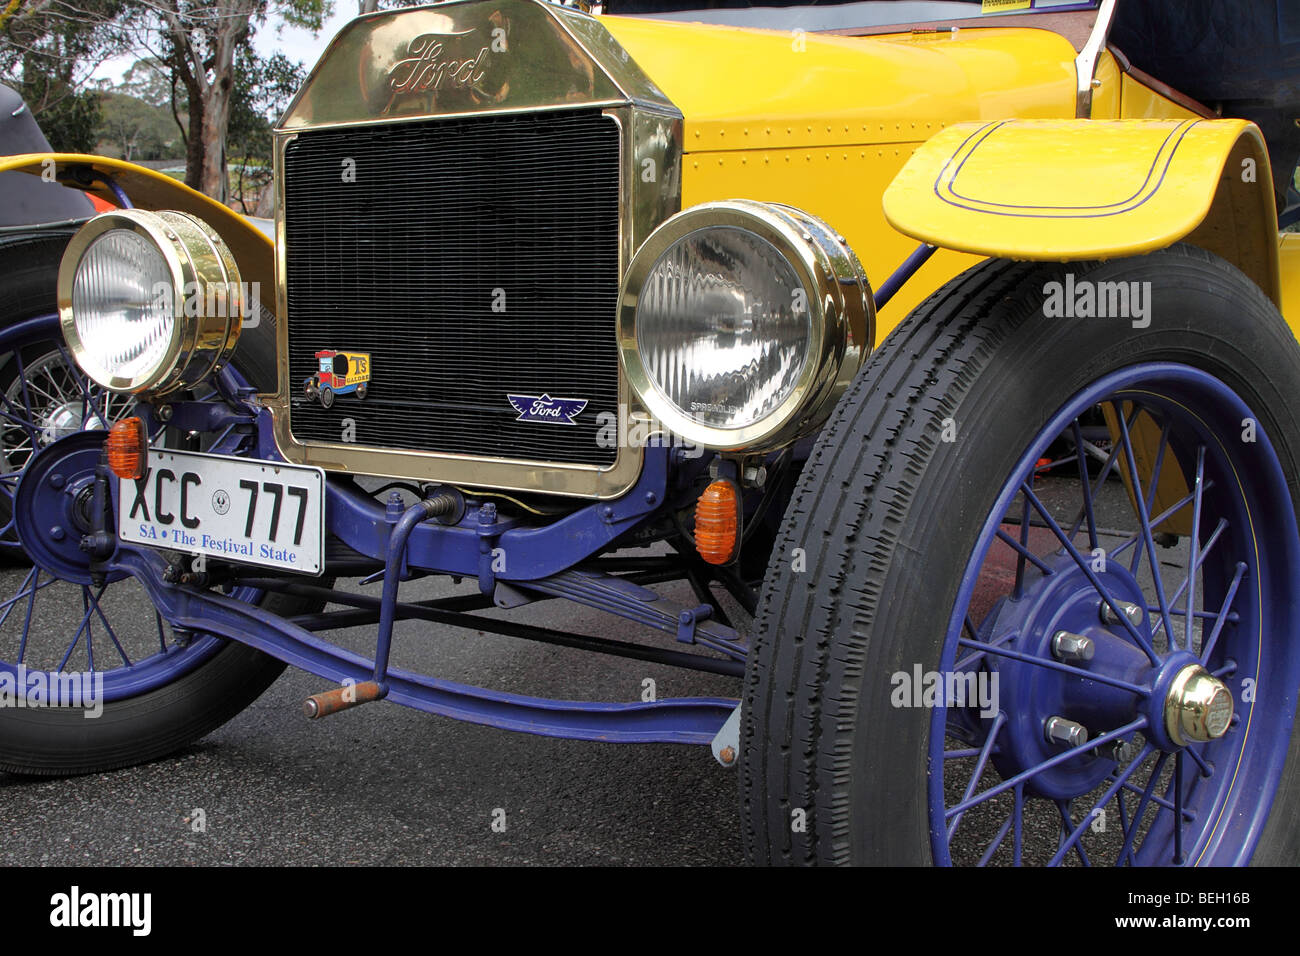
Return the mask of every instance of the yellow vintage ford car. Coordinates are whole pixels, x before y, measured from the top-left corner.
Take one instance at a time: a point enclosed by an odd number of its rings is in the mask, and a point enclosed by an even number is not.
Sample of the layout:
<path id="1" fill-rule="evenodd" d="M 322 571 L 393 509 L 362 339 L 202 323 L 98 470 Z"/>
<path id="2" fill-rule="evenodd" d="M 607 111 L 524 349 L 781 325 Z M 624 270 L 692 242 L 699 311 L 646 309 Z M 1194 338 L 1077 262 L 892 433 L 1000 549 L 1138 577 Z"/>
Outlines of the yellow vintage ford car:
<path id="1" fill-rule="evenodd" d="M 145 169 L 88 155 L 24 154 L 0 167 L 90 191 L 120 207 L 77 226 L 57 265 L 35 229 L 10 241 L 1 313 L 4 548 L 15 563 L 0 611 L 0 676 L 23 707 L 0 708 L 0 769 L 40 775 L 98 771 L 163 756 L 233 717 L 291 663 L 323 681 L 303 707 L 315 719 L 379 700 L 501 728 L 598 742 L 701 744 L 738 779 L 744 849 L 756 863 L 1220 865 L 1300 860 L 1300 538 L 1295 515 L 1300 486 L 1300 247 L 1288 233 L 1296 156 L 1295 15 L 1285 3 L 1172 0 L 888 2 L 737 7 L 686 0 L 614 0 L 604 11 L 523 0 L 458 0 L 358 17 L 335 38 L 277 127 L 274 240 L 231 212 Z M 564 699 L 505 692 L 403 667 L 403 647 L 450 626 L 634 659 L 650 678 L 671 667 L 706 672 L 710 695 Z M 303 387 L 334 352 L 369 356 L 366 401 L 322 402 Z M 530 622 L 530 605 L 558 599 L 608 616 L 599 632 L 565 633 Z M 364 624 L 374 631 L 365 654 L 329 636 Z M 431 599 L 411 600 L 415 579 L 459 582 Z"/>

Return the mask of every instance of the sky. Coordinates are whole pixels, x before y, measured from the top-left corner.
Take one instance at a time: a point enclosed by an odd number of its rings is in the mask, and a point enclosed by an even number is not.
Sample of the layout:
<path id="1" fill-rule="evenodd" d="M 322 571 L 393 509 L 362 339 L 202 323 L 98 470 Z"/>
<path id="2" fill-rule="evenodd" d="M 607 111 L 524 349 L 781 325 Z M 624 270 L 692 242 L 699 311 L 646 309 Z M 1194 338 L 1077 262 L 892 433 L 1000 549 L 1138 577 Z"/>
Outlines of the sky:
<path id="1" fill-rule="evenodd" d="M 275 17 L 259 29 L 254 39 L 254 46 L 264 57 L 277 52 L 282 52 L 292 60 L 301 62 L 309 70 L 324 51 L 328 43 L 348 21 L 356 16 L 359 8 L 357 0 L 334 0 L 335 11 L 319 33 L 313 36 L 309 31 L 280 24 Z M 124 73 L 139 57 L 134 54 L 107 60 L 94 71 L 92 78 L 106 78 L 115 83 L 120 82 Z"/>

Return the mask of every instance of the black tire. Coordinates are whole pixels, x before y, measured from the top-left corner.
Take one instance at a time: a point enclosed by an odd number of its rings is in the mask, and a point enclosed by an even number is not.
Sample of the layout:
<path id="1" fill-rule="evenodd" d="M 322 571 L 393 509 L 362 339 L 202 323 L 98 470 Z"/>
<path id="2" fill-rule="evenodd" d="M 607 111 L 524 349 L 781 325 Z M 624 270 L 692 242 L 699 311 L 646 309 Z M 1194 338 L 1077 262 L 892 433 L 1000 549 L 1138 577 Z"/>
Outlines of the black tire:
<path id="1" fill-rule="evenodd" d="M 924 865 L 933 863 L 926 796 L 929 713 L 891 706 L 887 675 L 918 663 L 936 669 L 961 576 L 994 497 L 1030 439 L 1066 399 L 1110 371 L 1151 359 L 1182 362 L 1215 374 L 1258 412 L 1286 473 L 1294 505 L 1300 498 L 1300 426 L 1294 397 L 1300 393 L 1300 347 L 1270 301 L 1235 268 L 1198 248 L 1176 247 L 1143 257 L 1101 263 L 1045 264 L 988 260 L 951 281 L 922 304 L 873 355 L 824 429 L 802 474 L 765 579 L 744 685 L 739 789 L 746 856 L 754 863 Z M 1099 320 L 1043 319 L 1043 286 L 1068 270 L 1093 280 L 1151 281 L 1157 306 L 1149 328 L 1098 335 Z M 1286 769 L 1253 862 L 1294 865 L 1300 857 L 1300 732 L 1292 732 Z M 962 424 L 958 441 L 938 441 L 939 423 L 949 417 Z M 806 554 L 806 571 L 790 573 L 796 547 Z M 805 828 L 791 827 L 801 809 Z"/>
<path id="2" fill-rule="evenodd" d="M 0 771 L 33 776 L 68 776 L 108 771 L 163 758 L 217 729 L 253 703 L 283 671 L 286 664 L 244 644 L 230 643 L 205 663 L 169 685 L 141 695 L 104 704 L 102 714 L 91 720 L 78 708 L 6 709 L 0 711 Z M 318 609 L 304 601 L 271 594 L 260 605 L 285 617 Z"/>
<path id="3" fill-rule="evenodd" d="M 217 728 L 255 701 L 285 668 L 284 663 L 245 645 L 229 644 L 201 666 L 164 688 L 105 705 L 102 716 L 88 721 L 80 710 L 0 708 L 0 771 L 51 776 L 99 772 L 161 758 Z M 56 284 L 59 260 L 71 234 L 70 230 L 0 247 L 6 260 L 0 295 L 0 327 L 56 311 Z M 264 599 L 261 606 L 286 616 L 320 609 L 315 603 L 272 595 Z M 0 500 L 3 521 L 8 521 L 8 501 Z"/>
<path id="4" fill-rule="evenodd" d="M 363 383 L 357 386 L 356 395 L 359 400 L 363 400 L 366 398 L 368 391 L 367 385 Z"/>
<path id="5" fill-rule="evenodd" d="M 322 386 L 320 392 L 320 400 L 323 407 L 327 409 L 331 408 L 334 403 L 335 395 L 333 390 L 328 386 Z"/>

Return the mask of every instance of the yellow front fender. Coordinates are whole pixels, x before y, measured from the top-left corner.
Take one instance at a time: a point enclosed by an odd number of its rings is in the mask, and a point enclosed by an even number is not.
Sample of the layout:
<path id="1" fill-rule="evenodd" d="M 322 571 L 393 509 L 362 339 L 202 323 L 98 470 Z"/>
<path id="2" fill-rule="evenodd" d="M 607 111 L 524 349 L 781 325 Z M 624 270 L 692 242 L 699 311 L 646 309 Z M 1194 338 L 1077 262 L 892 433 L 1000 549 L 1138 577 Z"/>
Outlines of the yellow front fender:
<path id="1" fill-rule="evenodd" d="M 115 196 L 101 181 L 84 187 L 71 172 L 72 167 L 88 167 L 113 178 L 137 207 L 150 210 L 171 209 L 195 215 L 213 227 L 226 243 L 235 257 L 243 280 L 257 283 L 263 305 L 275 314 L 274 247 L 272 242 L 244 217 L 212 199 L 159 172 L 129 162 L 94 155 L 47 153 L 0 156 L 0 171 L 22 171 L 48 180 L 52 177 L 57 181 L 93 194 L 115 204 Z"/>
<path id="2" fill-rule="evenodd" d="M 1268 156 L 1258 128 L 1244 120 L 1013 120 L 957 124 L 935 135 L 918 149 L 883 194 L 886 219 L 900 232 L 934 245 L 982 255 L 1023 260 L 1071 261 L 1141 254 L 1185 240 L 1205 248 L 1236 264 L 1278 304 L 1280 300 L 1276 217 Z"/>

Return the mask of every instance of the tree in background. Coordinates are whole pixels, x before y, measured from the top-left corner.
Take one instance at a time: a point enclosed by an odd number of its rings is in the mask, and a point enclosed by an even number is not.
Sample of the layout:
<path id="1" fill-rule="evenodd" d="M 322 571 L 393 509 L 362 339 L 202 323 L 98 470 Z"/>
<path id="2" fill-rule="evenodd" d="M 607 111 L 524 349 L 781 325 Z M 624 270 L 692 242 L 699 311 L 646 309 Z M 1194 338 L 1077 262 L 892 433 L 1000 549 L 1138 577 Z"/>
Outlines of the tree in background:
<path id="1" fill-rule="evenodd" d="M 155 0 L 150 6 L 161 59 L 168 63 L 184 89 L 188 105 L 186 184 L 224 202 L 228 196 L 226 139 L 236 87 L 236 62 L 241 49 L 248 46 L 257 27 L 264 25 L 272 8 L 285 23 L 318 32 L 331 10 L 330 0 L 277 0 L 273 8 L 269 0 Z"/>
<path id="2" fill-rule="evenodd" d="M 226 140 L 236 99 L 240 63 L 255 71 L 265 68 L 254 59 L 241 61 L 241 50 L 251 54 L 251 37 L 273 17 L 287 24 L 318 32 L 332 8 L 332 0 L 0 0 L 0 81 L 9 82 L 21 91 L 55 148 L 94 151 L 96 129 L 103 127 L 99 93 L 88 86 L 88 77 L 102 61 L 131 52 L 144 52 L 167 70 L 170 108 L 181 129 L 186 152 L 186 183 L 224 202 L 228 195 Z M 131 122 L 115 115 L 113 122 L 120 125 L 114 135 L 130 150 Z M 279 64 L 267 79 L 271 88 L 283 79 L 284 69 Z M 123 105 L 114 112 L 127 113 L 136 107 Z"/>
<path id="3" fill-rule="evenodd" d="M 167 108 L 179 132 L 182 143 L 184 143 L 188 122 L 181 115 L 187 111 L 184 91 L 178 89 L 178 79 L 168 63 L 153 57 L 136 61 L 125 73 L 117 91 L 134 97 L 154 107 Z"/>
<path id="4" fill-rule="evenodd" d="M 125 83 L 116 88 L 109 87 L 100 92 L 100 111 L 102 119 L 97 129 L 99 148 L 108 151 L 107 143 L 122 159 L 138 161 L 174 158 L 182 153 L 184 147 L 173 118 L 166 107 L 124 91 L 129 88 Z"/>
<path id="5" fill-rule="evenodd" d="M 302 64 L 291 61 L 280 52 L 262 60 L 249 46 L 240 50 L 236 63 L 236 80 L 226 141 L 233 185 L 230 204 L 246 214 L 269 215 L 266 204 L 249 206 L 249 197 L 266 197 L 272 174 L 272 131 L 274 122 L 305 79 L 306 72 Z"/>
<path id="6" fill-rule="evenodd" d="M 92 152 L 96 143 L 95 130 L 100 121 L 98 93 L 87 82 L 97 66 L 120 51 L 124 42 L 123 28 L 131 15 L 126 4 L 134 0 L 0 0 L 0 81 L 14 87 L 33 111 L 52 146 L 59 151 Z"/>

